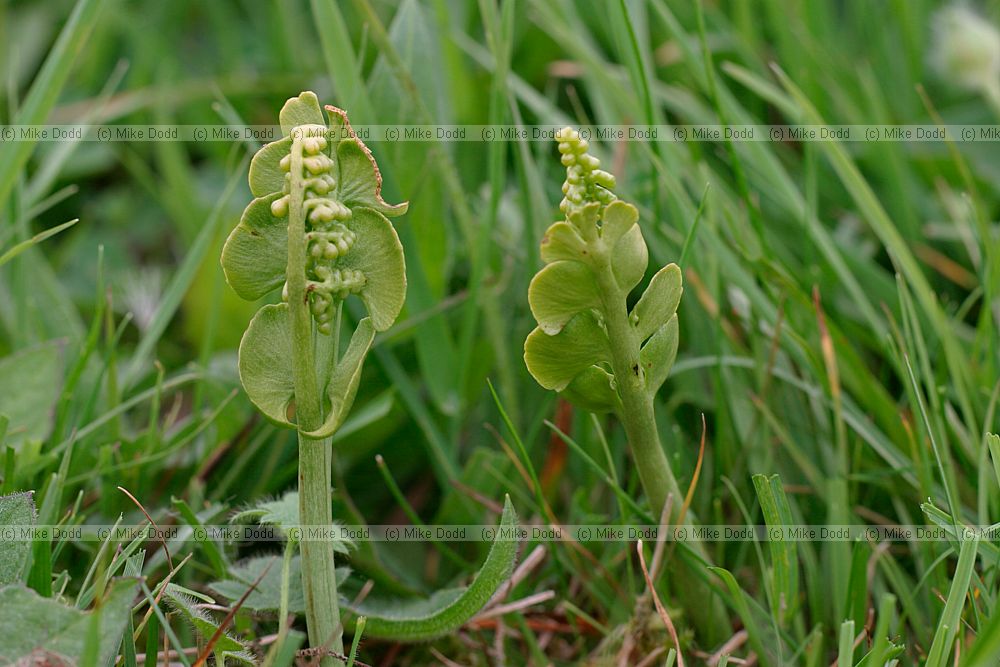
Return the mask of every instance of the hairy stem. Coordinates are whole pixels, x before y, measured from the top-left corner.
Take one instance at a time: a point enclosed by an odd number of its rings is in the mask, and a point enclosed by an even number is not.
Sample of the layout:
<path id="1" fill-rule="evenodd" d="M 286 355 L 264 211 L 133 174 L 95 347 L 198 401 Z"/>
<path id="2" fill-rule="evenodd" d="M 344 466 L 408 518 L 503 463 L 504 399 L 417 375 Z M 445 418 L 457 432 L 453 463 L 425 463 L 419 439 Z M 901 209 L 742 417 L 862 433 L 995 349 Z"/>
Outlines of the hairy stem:
<path id="1" fill-rule="evenodd" d="M 332 522 L 330 475 L 326 450 L 331 447 L 330 439 L 314 440 L 303 433 L 317 429 L 322 423 L 322 405 L 316 376 L 313 332 L 305 277 L 306 255 L 303 167 L 303 152 L 301 139 L 295 138 L 291 150 L 291 174 L 288 233 L 288 262 L 286 274 L 292 344 L 296 421 L 299 431 L 299 506 L 300 524 L 306 527 L 328 527 Z M 333 546 L 330 542 L 309 539 L 305 535 L 301 545 L 301 566 L 309 643 L 313 647 L 326 647 L 338 653 L 343 654 L 342 633 L 336 584 Z M 320 663 L 325 667 L 335 666 L 340 662 L 328 657 Z"/>

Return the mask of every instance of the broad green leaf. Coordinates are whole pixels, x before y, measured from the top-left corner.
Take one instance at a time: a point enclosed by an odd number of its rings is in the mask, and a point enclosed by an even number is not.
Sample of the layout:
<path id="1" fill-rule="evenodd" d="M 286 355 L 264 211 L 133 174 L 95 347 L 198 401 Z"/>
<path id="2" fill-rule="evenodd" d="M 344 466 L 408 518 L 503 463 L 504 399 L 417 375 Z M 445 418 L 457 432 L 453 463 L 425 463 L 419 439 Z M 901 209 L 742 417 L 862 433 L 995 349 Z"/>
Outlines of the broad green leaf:
<path id="1" fill-rule="evenodd" d="M 541 241 L 541 258 L 546 263 L 551 263 L 562 260 L 585 262 L 589 259 L 587 246 L 576 227 L 564 221 L 560 221 L 553 224 L 549 227 Z"/>
<path id="2" fill-rule="evenodd" d="M 291 153 L 292 138 L 286 136 L 276 141 L 264 145 L 252 158 L 248 177 L 251 193 L 256 197 L 264 197 L 271 194 L 282 192 L 285 184 L 285 171 L 280 168 L 280 160 Z"/>
<path id="3" fill-rule="evenodd" d="M 5 443 L 17 449 L 24 441 L 39 441 L 47 438 L 52 426 L 53 408 L 59 395 L 63 377 L 63 345 L 58 341 L 49 341 L 23 350 L 0 359 L 0 414 L 6 415 L 9 419 Z"/>
<path id="4" fill-rule="evenodd" d="M 33 542 L 21 539 L 2 539 L 0 543 L 0 586 L 21 582 L 25 565 Z M 0 527 L 29 526 L 34 525 L 36 516 L 34 504 L 30 493 L 20 493 L 11 495 L 0 497 Z"/>
<path id="5" fill-rule="evenodd" d="M 95 664 L 110 664 L 117 653 L 129 617 L 138 582 L 132 578 L 121 578 L 111 583 L 100 606 L 87 613 L 64 605 L 53 599 L 41 597 L 33 590 L 17 585 L 0 588 L 0 628 L 4 629 L 0 644 L 0 664 L 9 665 L 17 664 L 32 665 L 40 664 L 69 665 L 76 664 L 96 636 L 99 642 Z"/>
<path id="6" fill-rule="evenodd" d="M 615 277 L 621 289 L 627 294 L 643 279 L 648 263 L 648 250 L 639 225 L 635 224 L 615 244 L 611 254 L 611 262 Z"/>
<path id="7" fill-rule="evenodd" d="M 574 378 L 561 394 L 574 405 L 590 412 L 598 413 L 617 412 L 620 402 L 617 394 L 613 387 L 613 376 L 603 369 L 597 366 L 590 366 Z"/>
<path id="8" fill-rule="evenodd" d="M 562 391 L 581 373 L 593 365 L 611 361 L 607 336 L 598 323 L 593 313 L 588 311 L 581 313 L 569 321 L 562 331 L 553 336 L 546 333 L 540 328 L 533 330 L 526 339 L 524 357 L 527 368 L 538 383 L 546 389 Z"/>
<path id="9" fill-rule="evenodd" d="M 337 267 L 357 269 L 365 273 L 366 283 L 360 294 L 376 331 L 384 331 L 394 323 L 405 302 L 406 288 L 406 275 L 403 249 L 395 230 L 385 216 L 370 208 L 359 207 L 353 210 L 353 217 L 346 224 L 356 235 L 356 240 L 350 251 L 338 261 Z"/>
<path id="10" fill-rule="evenodd" d="M 578 313 L 601 305 L 600 292 L 593 274 L 589 266 L 577 262 L 559 261 L 545 266 L 530 282 L 528 296 L 530 308 L 540 328 L 549 335 L 557 334 Z"/>
<path id="11" fill-rule="evenodd" d="M 240 222 L 230 234 L 223 248 L 221 260 L 226 280 L 238 295 L 247 300 L 256 300 L 284 284 L 287 265 L 287 220 L 276 218 L 271 214 L 270 204 L 281 195 L 274 193 L 253 200 L 243 212 Z"/>
<path id="12" fill-rule="evenodd" d="M 219 625 L 207 613 L 198 606 L 198 601 L 186 593 L 179 587 L 173 584 L 169 584 L 163 589 L 164 596 L 172 608 L 206 641 L 216 635 Z M 242 663 L 253 665 L 257 663 L 243 644 L 226 632 L 222 632 L 217 638 L 212 651 L 220 654 L 225 658 L 231 658 Z"/>
<path id="13" fill-rule="evenodd" d="M 646 388 L 652 393 L 657 392 L 667 378 L 676 358 L 679 339 L 679 330 L 677 314 L 675 314 L 643 346 L 640 353 L 640 362 L 644 368 Z"/>
<path id="14" fill-rule="evenodd" d="M 268 419 L 285 426 L 295 426 L 289 417 L 289 409 L 294 399 L 291 340 L 288 324 L 288 305 L 283 303 L 266 305 L 257 312 L 251 321 L 240 343 L 238 363 L 240 378 L 250 400 Z"/>
<path id="15" fill-rule="evenodd" d="M 295 127 L 303 125 L 325 125 L 325 120 L 316 95 L 313 91 L 304 91 L 299 96 L 287 99 L 279 114 L 279 119 L 283 135 L 288 136 Z"/>
<path id="16" fill-rule="evenodd" d="M 367 616 L 365 636 L 405 642 L 427 641 L 455 632 L 482 609 L 510 576 L 517 553 L 517 541 L 514 535 L 516 528 L 516 514 L 508 497 L 505 502 L 500 524 L 485 563 L 468 587 L 438 591 L 429 598 L 409 601 L 385 601 L 369 598 L 357 606 L 345 601 L 344 607 L 356 614 Z"/>
<path id="17" fill-rule="evenodd" d="M 631 316 L 634 324 L 637 329 L 641 340 L 648 338 L 675 314 L 683 291 L 682 282 L 682 275 L 679 267 L 675 264 L 669 264 L 661 269 L 654 275 L 646 289 L 633 309 Z"/>
<path id="18" fill-rule="evenodd" d="M 258 582 L 256 587 L 247 598 L 243 608 L 256 611 L 276 611 L 280 608 L 282 576 L 282 557 L 276 555 L 255 557 L 231 567 L 229 573 L 230 579 L 212 582 L 208 587 L 217 594 L 230 600 L 239 600 L 254 582 Z M 301 565 L 299 556 L 294 556 L 291 560 L 289 568 L 289 591 L 288 608 L 291 612 L 304 613 L 305 609 L 304 597 L 301 584 Z M 338 567 L 336 571 L 337 584 L 343 584 L 350 574 L 350 568 Z"/>
<path id="19" fill-rule="evenodd" d="M 339 429 L 353 404 L 362 373 L 363 363 L 374 339 L 375 331 L 369 318 L 364 318 L 359 322 L 344 356 L 339 360 L 327 385 L 327 396 L 328 402 L 325 408 L 325 417 L 322 426 L 315 431 L 306 433 L 309 437 L 320 438 L 329 437 Z"/>

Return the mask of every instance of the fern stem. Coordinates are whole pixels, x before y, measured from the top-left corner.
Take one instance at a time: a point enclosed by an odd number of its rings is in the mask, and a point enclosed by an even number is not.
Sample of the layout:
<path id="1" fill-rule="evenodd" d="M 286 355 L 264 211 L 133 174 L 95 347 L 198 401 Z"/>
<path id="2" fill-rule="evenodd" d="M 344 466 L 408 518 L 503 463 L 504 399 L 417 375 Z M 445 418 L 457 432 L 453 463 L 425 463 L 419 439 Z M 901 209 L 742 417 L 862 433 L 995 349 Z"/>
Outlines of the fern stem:
<path id="1" fill-rule="evenodd" d="M 640 364 L 640 341 L 637 331 L 628 321 L 627 296 L 619 285 L 610 263 L 610 248 L 600 253 L 602 260 L 597 279 L 602 295 L 605 323 L 611 346 L 612 367 L 622 405 L 622 420 L 644 491 L 649 499 L 655 516 L 660 515 L 669 495 L 673 495 L 675 503 L 672 513 L 677 514 L 681 505 L 679 487 L 660 442 L 654 415 L 652 395 L 646 389 L 643 369 Z"/>
<path id="2" fill-rule="evenodd" d="M 301 139 L 294 137 L 291 149 L 291 172 L 288 236 L 288 262 L 286 274 L 291 329 L 296 418 L 299 446 L 299 520 L 306 530 L 319 527 L 328 528 L 332 522 L 329 464 L 326 451 L 331 445 L 330 439 L 316 440 L 304 435 L 322 424 L 321 404 L 314 362 L 314 340 L 305 277 L 306 255 L 303 166 L 303 149 Z M 313 648 L 325 647 L 340 654 L 344 653 L 336 583 L 333 544 L 327 540 L 315 540 L 304 534 L 301 546 L 301 566 L 309 643 Z M 325 667 L 343 664 L 327 656 L 321 664 Z"/>

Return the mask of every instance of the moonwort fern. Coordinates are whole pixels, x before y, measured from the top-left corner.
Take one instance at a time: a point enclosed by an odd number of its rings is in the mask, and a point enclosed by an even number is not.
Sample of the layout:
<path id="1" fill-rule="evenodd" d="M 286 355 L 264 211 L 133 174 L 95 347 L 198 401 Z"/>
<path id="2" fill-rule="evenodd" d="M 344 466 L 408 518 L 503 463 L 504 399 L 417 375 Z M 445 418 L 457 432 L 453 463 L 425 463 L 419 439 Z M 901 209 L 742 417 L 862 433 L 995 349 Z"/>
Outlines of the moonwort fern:
<path id="1" fill-rule="evenodd" d="M 616 198 L 614 176 L 603 170 L 578 132 L 567 127 L 557 134 L 562 163 L 568 169 L 560 208 L 566 218 L 550 226 L 541 242 L 541 256 L 546 265 L 532 280 L 527 298 L 538 326 L 526 339 L 524 360 L 531 374 L 543 387 L 561 392 L 571 402 L 591 412 L 613 412 L 621 417 L 645 492 L 657 514 L 670 494 L 679 499 L 679 489 L 659 441 L 653 413 L 653 399 L 675 361 L 678 342 L 678 321 L 676 312 L 682 292 L 681 272 L 675 263 L 659 269 L 631 311 L 627 307 L 627 297 L 644 277 L 648 262 L 648 253 L 635 207 Z M 675 502 L 675 515 L 681 502 Z"/>
<path id="2" fill-rule="evenodd" d="M 263 306 L 252 319 L 239 348 L 240 377 L 251 401 L 273 422 L 297 429 L 299 436 L 299 521 L 307 527 L 328 527 L 332 525 L 330 475 L 332 453 L 330 438 L 348 413 L 356 393 L 364 360 L 377 331 L 389 328 L 399 314 L 405 298 L 405 267 L 402 246 L 387 217 L 405 213 L 406 204 L 391 206 L 381 198 L 381 176 L 372 155 L 351 128 L 345 111 L 327 105 L 325 119 L 315 94 L 307 91 L 287 101 L 279 115 L 283 138 L 265 146 L 253 157 L 248 181 L 254 197 L 225 244 L 221 262 L 228 282 L 241 297 L 254 301 L 281 286 L 283 303 Z M 335 576 L 333 544 L 327 540 L 304 539 L 301 543 L 302 580 L 310 645 L 343 654 L 342 631 Z M 361 298 L 368 314 L 356 327 L 344 354 L 339 353 L 339 322 L 343 301 L 353 294 Z"/>
<path id="3" fill-rule="evenodd" d="M 550 225 L 541 243 L 541 255 L 545 265 L 530 282 L 528 300 L 538 325 L 525 340 L 524 357 L 528 370 L 541 386 L 559 392 L 576 406 L 594 413 L 614 413 L 622 423 L 640 480 L 655 516 L 659 517 L 673 498 L 667 520 L 673 524 L 692 520 L 661 444 L 654 415 L 654 399 L 675 361 L 678 347 L 678 306 L 683 292 L 681 270 L 673 262 L 659 269 L 631 310 L 627 298 L 645 276 L 649 255 L 638 220 L 638 209 L 614 195 L 616 181 L 589 152 L 589 143 L 570 127 L 557 133 L 560 155 L 567 172 L 560 209 L 566 218 Z M 694 543 L 672 578 L 703 628 L 723 627 L 724 610 L 705 584 L 707 551 Z"/>
<path id="4" fill-rule="evenodd" d="M 381 175 L 371 153 L 350 127 L 345 111 L 327 105 L 325 120 L 315 94 L 308 91 L 288 100 L 279 114 L 284 138 L 263 147 L 252 160 L 248 182 L 254 197 L 225 244 L 221 260 L 228 283 L 244 299 L 255 300 L 281 289 L 282 303 L 263 306 L 252 319 L 239 347 L 240 378 L 251 401 L 273 422 L 299 431 L 299 485 L 297 515 L 286 500 L 266 504 L 259 517 L 283 526 L 331 527 L 331 438 L 350 410 L 375 333 L 393 325 L 404 303 L 406 285 L 403 249 L 387 216 L 403 215 L 407 204 L 389 205 L 381 198 Z M 425 600 L 370 600 L 367 605 L 355 606 L 338 598 L 333 553 L 344 545 L 332 539 L 317 541 L 300 532 L 301 599 L 280 576 L 287 566 L 270 574 L 280 582 L 258 581 L 259 589 L 282 591 L 277 595 L 250 595 L 244 605 L 251 609 L 293 609 L 298 598 L 303 600 L 310 645 L 343 657 L 341 606 L 367 618 L 366 635 L 420 642 L 455 631 L 488 602 L 511 573 L 516 555 L 513 529 L 517 518 L 508 498 L 494 543 L 481 570 L 467 587 L 445 590 Z M 343 354 L 339 349 L 342 305 L 351 295 L 361 299 L 368 314 L 357 325 Z M 248 582 L 230 572 L 239 581 L 219 582 L 219 592 L 245 591 Z M 286 566 L 295 563 L 286 549 Z"/>

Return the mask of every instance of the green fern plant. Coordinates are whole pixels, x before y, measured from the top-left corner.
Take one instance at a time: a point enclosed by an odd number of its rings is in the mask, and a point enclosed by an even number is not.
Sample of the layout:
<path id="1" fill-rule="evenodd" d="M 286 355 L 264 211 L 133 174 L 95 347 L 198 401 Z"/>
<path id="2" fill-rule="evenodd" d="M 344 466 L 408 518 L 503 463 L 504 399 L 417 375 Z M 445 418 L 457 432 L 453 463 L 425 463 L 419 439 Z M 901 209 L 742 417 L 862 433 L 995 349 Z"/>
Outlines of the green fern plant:
<path id="1" fill-rule="evenodd" d="M 528 369 L 539 385 L 559 392 L 577 406 L 592 412 L 617 414 L 622 420 L 644 490 L 656 514 L 661 511 L 670 493 L 679 500 L 679 488 L 661 446 L 654 419 L 653 398 L 668 375 L 676 357 L 678 342 L 678 321 L 676 312 L 682 293 L 681 269 L 674 263 L 659 269 L 631 311 L 627 308 L 627 297 L 643 278 L 648 264 L 648 250 L 638 223 L 638 209 L 614 196 L 615 177 L 600 168 L 599 160 L 588 153 L 588 142 L 570 127 L 557 133 L 562 162 L 567 172 L 560 208 L 566 218 L 550 226 L 541 242 L 541 255 L 546 265 L 532 280 L 528 293 L 530 308 L 539 326 L 526 337 L 524 357 Z M 679 512 L 681 502 L 674 504 L 674 515 Z"/>
<path id="2" fill-rule="evenodd" d="M 241 297 L 254 301 L 281 287 L 283 303 L 262 306 L 250 323 L 239 348 L 239 374 L 250 400 L 273 422 L 299 431 L 299 521 L 307 527 L 332 525 L 330 472 L 332 452 L 330 439 L 346 417 L 355 397 L 363 363 L 376 333 L 391 326 L 403 306 L 406 288 L 404 254 L 399 240 L 387 217 L 404 214 L 407 204 L 389 205 L 381 198 L 381 175 L 371 153 L 352 130 L 345 111 L 327 105 L 325 119 L 315 93 L 305 92 L 287 101 L 279 115 L 283 138 L 263 147 L 250 162 L 249 185 L 254 196 L 223 248 L 222 264 L 228 283 Z M 335 576 L 333 543 L 304 539 L 300 546 L 309 644 L 343 654 L 342 629 Z M 345 298 L 358 295 L 369 314 L 356 327 L 343 354 L 339 350 L 341 312 Z"/>

